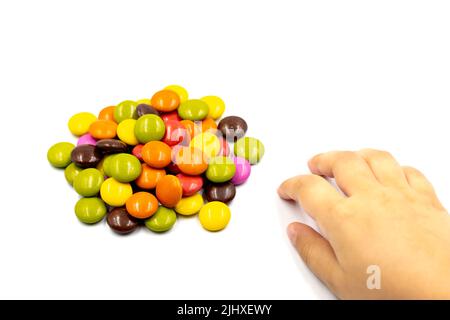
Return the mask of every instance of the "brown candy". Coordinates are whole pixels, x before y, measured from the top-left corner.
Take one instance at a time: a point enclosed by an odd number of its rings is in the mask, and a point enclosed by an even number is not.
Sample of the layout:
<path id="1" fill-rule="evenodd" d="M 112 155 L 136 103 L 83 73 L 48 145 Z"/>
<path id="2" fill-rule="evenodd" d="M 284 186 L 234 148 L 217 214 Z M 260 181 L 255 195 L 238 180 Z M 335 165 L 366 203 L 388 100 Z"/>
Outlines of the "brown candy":
<path id="1" fill-rule="evenodd" d="M 222 119 L 218 124 L 218 128 L 222 133 L 227 140 L 232 141 L 236 141 L 244 136 L 248 128 L 247 124 L 245 120 L 237 116 L 229 116 Z"/>
<path id="2" fill-rule="evenodd" d="M 219 201 L 225 203 L 227 203 L 234 199 L 236 193 L 236 189 L 234 184 L 228 181 L 223 183 L 208 183 L 205 188 L 204 191 L 206 198 L 209 202 L 215 201 Z"/>
<path id="3" fill-rule="evenodd" d="M 120 234 L 128 234 L 136 230 L 139 225 L 138 220 L 128 214 L 127 210 L 124 208 L 115 208 L 110 211 L 107 217 L 107 222 L 111 229 L 116 232 Z"/>
<path id="4" fill-rule="evenodd" d="M 127 153 L 128 151 L 128 145 L 123 142 L 119 140 L 115 139 L 102 139 L 97 142 L 96 145 L 102 152 L 104 154 Z"/>
<path id="5" fill-rule="evenodd" d="M 159 115 L 159 113 L 156 109 L 151 106 L 147 104 L 140 104 L 137 106 L 136 113 L 138 117 L 140 117 L 146 114 L 152 114 Z"/>
<path id="6" fill-rule="evenodd" d="M 71 161 L 77 166 L 81 168 L 95 168 L 102 159 L 102 153 L 99 148 L 93 145 L 86 144 L 84 145 L 80 145 L 74 148 L 71 154 Z"/>

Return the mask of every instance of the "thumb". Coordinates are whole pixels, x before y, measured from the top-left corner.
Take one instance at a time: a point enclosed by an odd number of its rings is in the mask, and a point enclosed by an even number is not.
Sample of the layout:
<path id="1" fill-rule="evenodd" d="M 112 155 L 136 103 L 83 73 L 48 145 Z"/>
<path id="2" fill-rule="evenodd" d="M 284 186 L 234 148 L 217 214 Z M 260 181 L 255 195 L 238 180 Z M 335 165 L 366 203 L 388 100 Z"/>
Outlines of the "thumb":
<path id="1" fill-rule="evenodd" d="M 288 236 L 292 244 L 295 248 L 300 256 L 311 271 L 332 291 L 338 296 L 337 292 L 343 284 L 343 273 L 341 267 L 340 267 L 333 249 L 327 240 L 312 228 L 304 224 L 295 222 L 289 225 L 287 230 Z"/>

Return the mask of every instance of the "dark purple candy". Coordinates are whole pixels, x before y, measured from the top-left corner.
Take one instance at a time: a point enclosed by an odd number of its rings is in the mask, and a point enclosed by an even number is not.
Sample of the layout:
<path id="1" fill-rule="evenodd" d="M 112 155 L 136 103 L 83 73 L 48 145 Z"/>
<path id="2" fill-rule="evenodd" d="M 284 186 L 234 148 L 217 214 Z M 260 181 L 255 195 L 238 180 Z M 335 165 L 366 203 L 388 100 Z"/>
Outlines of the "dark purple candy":
<path id="1" fill-rule="evenodd" d="M 159 112 L 151 106 L 147 104 L 140 104 L 137 106 L 136 113 L 138 117 L 140 117 L 146 114 L 152 114 L 159 115 Z"/>
<path id="2" fill-rule="evenodd" d="M 219 122 L 218 126 L 218 130 L 220 130 L 224 136 L 228 141 L 236 141 L 244 136 L 248 128 L 247 124 L 245 120 L 237 116 L 229 116 L 224 118 Z"/>
<path id="3" fill-rule="evenodd" d="M 111 229 L 120 234 L 128 234 L 136 230 L 139 225 L 138 220 L 128 214 L 127 210 L 124 208 L 115 208 L 110 211 L 107 217 L 107 222 Z"/>
<path id="4" fill-rule="evenodd" d="M 123 142 L 119 140 L 115 139 L 103 139 L 98 141 L 97 141 L 96 145 L 103 153 L 104 154 L 127 153 L 128 151 L 128 145 Z"/>
<path id="5" fill-rule="evenodd" d="M 99 163 L 102 159 L 103 155 L 100 149 L 93 145 L 84 144 L 86 145 L 80 145 L 74 148 L 71 154 L 71 159 L 73 163 L 77 166 L 81 168 L 95 168 Z"/>
<path id="6" fill-rule="evenodd" d="M 206 199 L 210 202 L 215 201 L 219 201 L 225 203 L 227 203 L 234 199 L 236 193 L 236 189 L 234 184 L 228 181 L 223 183 L 208 183 L 205 187 L 204 192 Z"/>

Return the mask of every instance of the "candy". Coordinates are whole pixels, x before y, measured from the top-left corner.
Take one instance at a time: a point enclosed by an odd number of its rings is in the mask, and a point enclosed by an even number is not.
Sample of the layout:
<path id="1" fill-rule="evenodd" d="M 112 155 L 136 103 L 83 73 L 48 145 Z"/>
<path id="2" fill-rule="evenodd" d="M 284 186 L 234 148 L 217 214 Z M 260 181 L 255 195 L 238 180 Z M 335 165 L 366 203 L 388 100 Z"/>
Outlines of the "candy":
<path id="1" fill-rule="evenodd" d="M 175 92 L 178 96 L 180 101 L 180 103 L 184 102 L 189 99 L 187 98 L 189 97 L 188 93 L 186 89 L 178 85 L 170 85 L 168 86 L 163 89 L 168 90 Z"/>
<path id="2" fill-rule="evenodd" d="M 172 120 L 170 120 L 165 122 L 165 125 L 166 129 L 164 137 L 162 141 L 166 144 L 170 146 L 173 146 L 179 144 L 185 140 L 189 139 L 188 138 L 187 130 L 181 122 Z"/>
<path id="3" fill-rule="evenodd" d="M 171 111 L 173 112 L 169 112 L 161 113 L 160 116 L 164 123 L 166 123 L 168 121 L 180 121 L 182 120 L 178 114 L 178 112 L 176 111 Z"/>
<path id="4" fill-rule="evenodd" d="M 159 180 L 156 186 L 156 195 L 161 204 L 167 207 L 171 208 L 175 207 L 182 197 L 182 189 L 181 184 L 177 177 L 172 175 L 166 175 Z"/>
<path id="5" fill-rule="evenodd" d="M 144 163 L 143 165 L 142 163 L 142 168 L 140 176 L 137 178 L 135 182 L 137 186 L 143 189 L 154 189 L 161 178 L 165 176 L 167 172 L 163 169 L 156 169 L 149 166 L 148 164 Z"/>
<path id="6" fill-rule="evenodd" d="M 208 157 L 212 157 L 216 156 L 220 152 L 221 146 L 220 140 L 219 140 L 217 136 L 210 132 L 205 132 L 197 135 L 191 140 L 190 145 L 191 148 L 195 148 L 200 150 Z"/>
<path id="7" fill-rule="evenodd" d="M 163 121 L 159 116 L 152 114 L 148 114 L 139 118 L 136 123 L 135 130 L 135 135 L 140 143 L 144 144 L 150 141 L 154 141 L 162 139 L 165 133 L 165 125 Z"/>
<path id="8" fill-rule="evenodd" d="M 140 161 L 143 161 L 142 156 L 142 149 L 144 145 L 143 144 L 139 144 L 135 146 L 134 147 L 132 150 L 132 154 L 137 157 Z"/>
<path id="9" fill-rule="evenodd" d="M 174 91 L 168 90 L 162 90 L 158 92 L 157 92 L 152 96 L 151 101 L 151 105 L 157 110 L 163 112 L 169 112 L 177 109 L 180 103 L 180 100 L 178 94 L 177 95 Z"/>
<path id="10" fill-rule="evenodd" d="M 188 175 L 181 173 L 180 173 L 176 175 L 177 177 L 180 181 L 182 188 L 183 194 L 182 192 L 183 197 L 187 197 L 193 195 L 202 189 L 203 185 L 203 178 L 200 176 L 194 176 Z"/>
<path id="11" fill-rule="evenodd" d="M 206 185 L 204 193 L 206 198 L 209 202 L 216 201 L 221 201 L 219 202 L 227 203 L 234 199 L 234 198 L 236 194 L 236 189 L 234 184 L 230 182 L 226 182 L 222 183 L 209 183 Z"/>
<path id="12" fill-rule="evenodd" d="M 172 209 L 167 208 L 161 205 L 153 216 L 145 221 L 145 226 L 150 230 L 156 232 L 165 232 L 171 229 L 176 222 L 177 218 L 175 211 Z"/>
<path id="13" fill-rule="evenodd" d="M 115 122 L 107 120 L 98 120 L 94 122 L 93 122 L 89 128 L 89 132 L 93 138 L 98 139 L 108 139 L 113 138 L 116 136 L 117 132 L 117 125 Z"/>
<path id="14" fill-rule="evenodd" d="M 138 118 L 146 114 L 152 114 L 159 115 L 159 112 L 149 104 L 139 104 L 137 107 L 136 112 L 137 118 Z"/>
<path id="15" fill-rule="evenodd" d="M 263 156 L 265 152 L 265 148 L 261 141 L 255 138 L 246 137 L 238 140 L 234 145 L 234 154 L 239 157 L 242 157 L 249 161 L 250 164 L 255 164 L 260 161 Z"/>
<path id="16" fill-rule="evenodd" d="M 78 174 L 77 174 L 73 181 L 73 186 L 76 192 L 80 195 L 86 197 L 91 197 L 96 195 L 99 193 L 101 186 L 104 181 L 103 174 L 98 170 L 94 168 L 91 168 L 83 170 Z"/>
<path id="17" fill-rule="evenodd" d="M 87 133 L 91 124 L 98 119 L 97 118 L 97 117 L 91 113 L 87 112 L 82 112 L 74 115 L 69 119 L 68 123 L 68 127 L 71 133 L 75 135 L 76 136 L 81 136 Z"/>
<path id="18" fill-rule="evenodd" d="M 115 107 L 114 114 L 114 118 L 117 123 L 119 123 L 127 119 L 136 119 L 137 115 L 136 114 L 137 104 L 138 106 L 137 102 L 129 100 L 127 100 L 120 103 Z"/>
<path id="19" fill-rule="evenodd" d="M 91 136 L 92 135 L 88 133 L 83 135 L 78 139 L 77 144 L 77 145 L 81 145 L 86 144 L 96 145 L 96 139 L 95 139 Z"/>
<path id="20" fill-rule="evenodd" d="M 119 140 L 115 139 L 103 139 L 96 142 L 96 144 L 97 148 L 100 149 L 103 154 L 110 154 L 123 153 L 127 152 L 128 148 L 126 144 L 123 142 Z"/>
<path id="21" fill-rule="evenodd" d="M 136 218 L 140 219 L 144 219 L 148 218 L 154 214 L 158 208 L 158 201 L 155 196 L 147 192 L 137 192 L 130 197 L 126 202 L 126 209 L 130 215 Z"/>
<path id="22" fill-rule="evenodd" d="M 79 145 L 72 150 L 71 155 L 71 161 L 75 163 L 78 167 L 83 168 L 94 168 L 98 165 L 101 160 L 103 156 L 100 150 L 96 146 L 90 145 Z"/>
<path id="23" fill-rule="evenodd" d="M 70 164 L 70 165 L 65 168 L 64 174 L 67 182 L 71 185 L 73 185 L 74 178 L 82 171 L 84 170 L 78 167 L 73 163 Z"/>
<path id="24" fill-rule="evenodd" d="M 116 122 L 115 121 L 114 114 L 115 110 L 115 106 L 108 106 L 110 107 L 106 107 L 99 112 L 98 119 L 101 120 L 107 120 Z"/>
<path id="25" fill-rule="evenodd" d="M 238 185 L 242 184 L 249 178 L 251 171 L 251 166 L 249 162 L 245 159 L 241 157 L 234 157 L 233 160 L 235 164 L 236 168 L 236 171 L 231 181 L 234 185 Z"/>
<path id="26" fill-rule="evenodd" d="M 211 231 L 219 231 L 223 229 L 228 225 L 231 215 L 229 207 L 225 204 L 221 202 L 217 201 L 212 201 L 214 202 L 210 202 L 203 206 L 199 213 L 199 219 L 201 224 L 206 230 Z"/>
<path id="27" fill-rule="evenodd" d="M 109 178 L 104 181 L 101 187 L 100 192 L 101 197 L 104 201 L 106 203 L 111 206 L 116 207 L 120 207 L 124 205 L 128 199 L 132 196 L 133 192 L 131 185 L 128 183 L 122 183 L 118 181 L 113 178 Z"/>
<path id="28" fill-rule="evenodd" d="M 225 103 L 217 96 L 205 96 L 200 99 L 190 99 L 187 91 L 179 85 L 171 85 L 155 93 L 151 99 L 127 100 L 116 105 L 103 108 L 96 118 L 92 113 L 83 112 L 72 116 L 68 124 L 70 131 L 79 138 L 76 147 L 70 143 L 59 143 L 48 149 L 47 159 L 54 167 L 63 168 L 66 180 L 82 198 L 75 207 L 76 216 L 86 224 L 101 221 L 108 210 L 107 223 L 114 232 L 121 234 L 133 233 L 143 221 L 148 229 L 155 232 L 163 232 L 172 228 L 177 219 L 177 214 L 186 216 L 198 214 L 200 223 L 206 230 L 217 231 L 226 227 L 230 219 L 230 209 L 224 204 L 233 200 L 236 194 L 236 186 L 245 182 L 249 177 L 252 164 L 256 163 L 264 156 L 264 147 L 258 139 L 244 138 L 248 125 L 242 118 L 235 116 L 227 117 L 219 121 L 225 111 Z M 227 141 L 234 142 L 234 155 Z"/>
<path id="29" fill-rule="evenodd" d="M 228 141 L 235 141 L 238 139 L 242 138 L 245 134 L 248 128 L 247 124 L 245 120 L 239 117 L 235 116 L 229 116 L 222 119 L 219 123 L 218 128 L 224 136 Z"/>
<path id="30" fill-rule="evenodd" d="M 207 162 L 206 157 L 201 150 L 195 148 L 189 147 L 182 147 L 178 148 L 175 154 L 174 161 L 177 166 L 181 172 L 190 175 L 199 175 L 206 171 L 208 167 L 208 163 Z"/>
<path id="31" fill-rule="evenodd" d="M 102 220 L 105 216 L 107 211 L 104 203 L 101 199 L 97 198 L 82 198 L 75 204 L 75 213 L 78 219 L 82 222 L 88 224 L 93 224 L 97 223 Z"/>
<path id="32" fill-rule="evenodd" d="M 125 208 L 113 208 L 107 217 L 107 223 L 110 227 L 115 232 L 123 235 L 128 234 L 136 230 L 139 225 L 137 219 L 128 214 Z"/>
<path id="33" fill-rule="evenodd" d="M 120 182 L 129 182 L 133 181 L 139 177 L 141 173 L 141 164 L 139 160 L 135 156 L 125 153 L 121 153 L 114 156 L 109 164 L 108 173 L 115 179 Z"/>
<path id="34" fill-rule="evenodd" d="M 208 115 L 209 109 L 208 104 L 205 102 L 201 100 L 197 99 L 191 99 L 181 103 L 178 109 L 178 113 L 181 118 L 184 119 L 195 121 L 199 121 L 204 119 Z"/>
<path id="35" fill-rule="evenodd" d="M 64 168 L 68 166 L 71 162 L 71 154 L 75 147 L 72 143 L 65 142 L 55 143 L 52 147 L 50 147 L 47 153 L 47 158 L 50 164 L 55 167 L 58 168 Z"/>
<path id="36" fill-rule="evenodd" d="M 236 167 L 233 160 L 229 158 L 221 156 L 219 156 L 211 159 L 210 160 L 208 167 L 206 171 L 206 176 L 209 181 L 219 183 L 224 182 L 230 180 L 235 175 Z"/>
<path id="37" fill-rule="evenodd" d="M 199 212 L 202 207 L 204 203 L 202 195 L 198 193 L 188 197 L 183 198 L 179 201 L 175 207 L 175 211 L 180 214 L 182 215 L 186 215 L 186 216 L 195 214 Z"/>
<path id="38" fill-rule="evenodd" d="M 209 111 L 208 116 L 213 119 L 215 120 L 221 117 L 225 110 L 225 104 L 221 98 L 216 96 L 206 96 L 202 98 L 201 99 L 201 100 L 207 103 L 209 108 Z"/>
<path id="39" fill-rule="evenodd" d="M 150 166 L 154 168 L 163 168 L 168 165 L 171 161 L 171 154 L 172 150 L 168 145 L 160 141 L 152 141 L 145 144 L 141 151 L 142 157 L 145 162 Z"/>

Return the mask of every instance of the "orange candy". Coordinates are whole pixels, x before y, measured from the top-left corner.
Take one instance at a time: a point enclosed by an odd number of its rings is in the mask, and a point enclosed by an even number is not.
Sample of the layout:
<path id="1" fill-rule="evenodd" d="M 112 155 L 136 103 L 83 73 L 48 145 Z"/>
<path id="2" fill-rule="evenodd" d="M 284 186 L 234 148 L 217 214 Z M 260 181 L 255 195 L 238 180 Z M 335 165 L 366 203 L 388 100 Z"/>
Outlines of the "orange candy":
<path id="1" fill-rule="evenodd" d="M 116 137 L 117 128 L 117 124 L 115 122 L 107 120 L 97 120 L 91 124 L 90 129 L 89 127 L 89 132 L 91 136 L 97 139 L 111 139 L 115 137 Z"/>
<path id="2" fill-rule="evenodd" d="M 126 202 L 126 208 L 129 214 L 136 218 L 141 219 L 145 219 L 151 216 L 157 211 L 158 207 L 158 201 L 155 196 L 147 192 L 137 192 L 130 197 Z"/>
<path id="3" fill-rule="evenodd" d="M 142 170 L 140 175 L 136 180 L 135 182 L 137 186 L 143 189 L 151 189 L 155 188 L 159 180 L 166 175 L 166 171 L 163 169 L 158 169 L 152 168 L 147 164 L 143 163 L 145 164 L 142 164 Z"/>
<path id="4" fill-rule="evenodd" d="M 155 93 L 151 99 L 151 105 L 157 110 L 163 112 L 169 112 L 174 110 L 178 108 L 180 101 L 179 97 L 175 92 L 168 90 L 162 90 L 156 93 Z"/>
<path id="5" fill-rule="evenodd" d="M 142 157 L 145 163 L 152 167 L 157 168 L 163 168 L 168 165 L 171 161 L 171 148 L 166 144 L 160 141 L 151 141 L 146 143 L 142 149 L 141 152 Z"/>
<path id="6" fill-rule="evenodd" d="M 183 120 L 179 122 L 186 128 L 186 129 L 188 133 L 190 138 L 191 138 L 193 137 L 201 131 L 199 129 L 193 121 L 189 120 Z"/>
<path id="7" fill-rule="evenodd" d="M 106 107 L 99 112 L 98 119 L 101 120 L 107 120 L 115 122 L 114 115 L 115 106 L 108 106 L 110 107 Z"/>
<path id="8" fill-rule="evenodd" d="M 196 148 L 188 147 L 179 147 L 181 148 L 174 149 L 175 157 L 174 161 L 180 170 L 182 172 L 189 175 L 199 175 L 206 171 L 208 167 L 208 162 L 207 164 L 206 158 L 202 151 Z"/>
<path id="9" fill-rule="evenodd" d="M 215 121 L 211 118 L 207 118 L 202 121 L 202 132 L 210 131 L 215 132 L 217 129 L 217 125 Z"/>
<path id="10" fill-rule="evenodd" d="M 156 186 L 156 196 L 163 206 L 170 208 L 175 207 L 182 198 L 182 188 L 181 184 L 179 180 L 176 176 L 170 175 L 166 175 L 159 180 Z"/>

